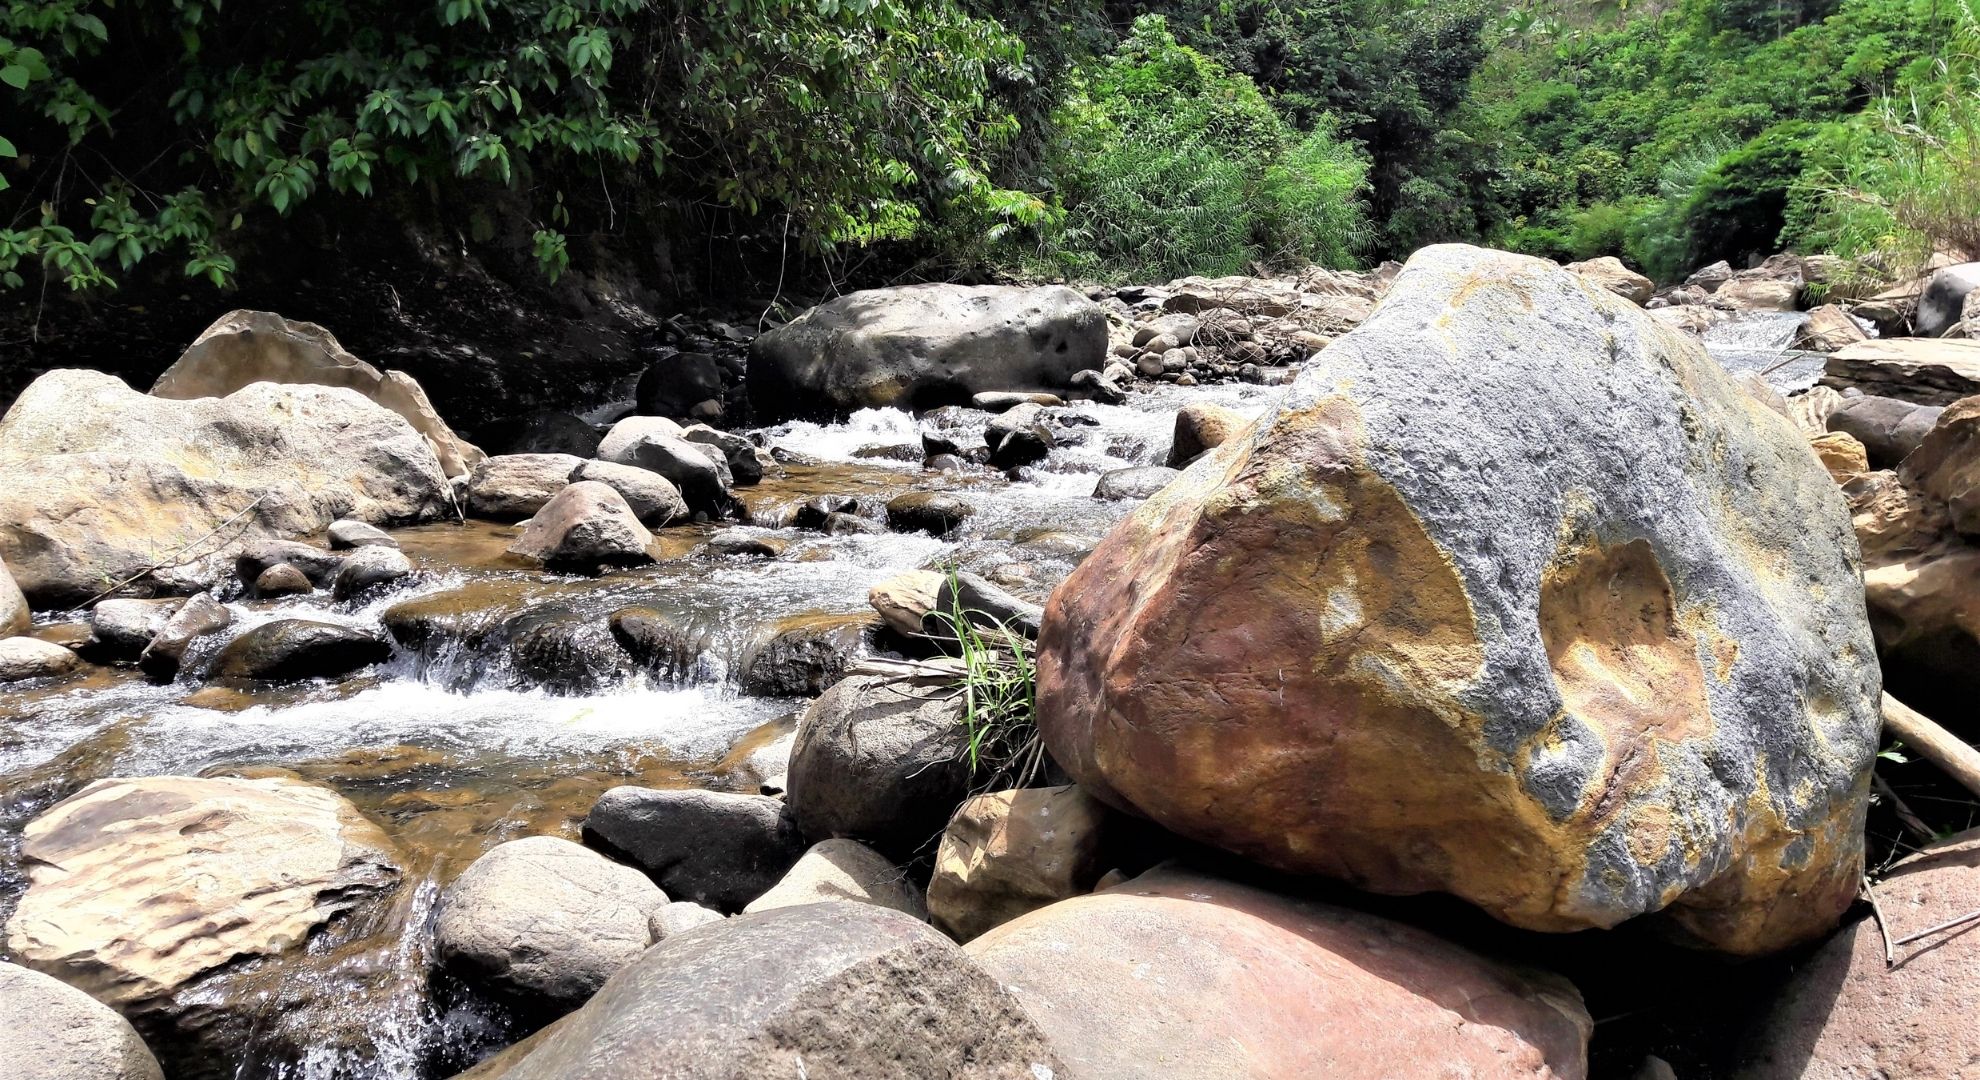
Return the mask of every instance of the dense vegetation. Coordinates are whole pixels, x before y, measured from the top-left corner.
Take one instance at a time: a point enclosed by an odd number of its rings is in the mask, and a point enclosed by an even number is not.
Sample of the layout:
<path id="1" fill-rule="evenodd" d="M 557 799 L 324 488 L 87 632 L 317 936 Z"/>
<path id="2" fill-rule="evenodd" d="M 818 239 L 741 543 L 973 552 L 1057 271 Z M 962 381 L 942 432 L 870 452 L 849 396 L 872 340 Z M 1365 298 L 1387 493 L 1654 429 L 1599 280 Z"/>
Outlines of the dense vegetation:
<path id="1" fill-rule="evenodd" d="M 1477 239 L 1560 258 L 1618 254 L 1666 279 L 1713 258 L 1745 259 L 1793 244 L 1905 254 L 1970 243 L 1977 178 L 1970 10 L 1938 0 L 1680 0 L 1665 9 L 1540 0 L 1510 12 L 1471 0 L 670 0 L 324 0 L 231 6 L 210 0 L 19 0 L 0 16 L 0 283 L 98 288 L 162 270 L 222 285 L 252 269 L 255 227 L 314 207 L 363 201 L 397 217 L 447 219 L 472 243 L 521 246 L 551 280 L 571 266 L 574 239 L 667 228 L 754 236 L 814 255 L 889 244 L 922 259 L 921 272 L 1146 277 L 1314 261 L 1367 263 L 1436 240 Z"/>

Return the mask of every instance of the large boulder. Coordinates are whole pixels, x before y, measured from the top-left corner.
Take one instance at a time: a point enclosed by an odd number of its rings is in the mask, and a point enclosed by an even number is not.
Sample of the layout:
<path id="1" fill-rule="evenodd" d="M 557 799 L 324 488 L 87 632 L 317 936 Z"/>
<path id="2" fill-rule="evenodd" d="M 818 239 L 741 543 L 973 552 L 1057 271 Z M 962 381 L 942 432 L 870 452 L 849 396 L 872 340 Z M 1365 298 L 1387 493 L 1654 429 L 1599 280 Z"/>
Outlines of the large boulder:
<path id="1" fill-rule="evenodd" d="M 507 551 L 552 567 L 594 568 L 615 565 L 637 564 L 653 561 L 647 550 L 654 538 L 618 491 L 604 482 L 585 480 L 567 485 L 525 524 L 521 535 Z"/>
<path id="2" fill-rule="evenodd" d="M 0 551 L 27 597 L 41 608 L 75 605 L 128 578 L 134 591 L 188 594 L 215 584 L 231 571 L 234 554 L 266 539 L 317 535 L 342 516 L 387 524 L 440 518 L 449 505 L 449 483 L 430 445 L 402 418 L 346 388 L 256 383 L 223 397 L 175 401 L 137 393 L 111 375 L 62 369 L 36 379 L 0 421 Z"/>
<path id="3" fill-rule="evenodd" d="M 1868 394 L 1884 395 L 1926 405 L 1948 405 L 1961 398 L 1980 394 L 1980 341 L 1961 339 L 1887 338 L 1864 341 L 1839 350 L 1827 359 L 1822 383 L 1840 389 L 1857 388 Z"/>
<path id="4" fill-rule="evenodd" d="M 645 872 L 673 899 L 688 900 L 732 914 L 774 886 L 806 850 L 803 839 L 780 801 L 766 796 L 741 795 L 693 789 L 665 790 L 623 786 L 608 790 L 591 808 L 583 824 L 585 842 L 621 857 Z"/>
<path id="5" fill-rule="evenodd" d="M 860 408 L 893 406 L 919 410 L 947 404 L 967 405 L 976 393 L 997 390 L 1042 390 L 1070 386 L 1074 373 L 1103 366 L 1107 349 L 1107 317 L 1098 305 L 1068 288 L 920 284 L 852 293 L 807 311 L 792 322 L 757 337 L 751 347 L 747 384 L 759 420 L 840 415 Z"/>
<path id="6" fill-rule="evenodd" d="M 416 380 L 401 372 L 383 372 L 348 352 L 328 330 L 313 323 L 293 321 L 271 312 L 235 309 L 212 323 L 151 387 L 152 396 L 174 399 L 225 397 L 255 382 L 334 386 L 352 389 L 404 418 L 429 443 L 447 476 L 466 476 L 484 455 L 479 449 L 458 437 L 441 418 Z"/>
<path id="7" fill-rule="evenodd" d="M 232 1076 L 251 1039 L 264 1049 L 338 1051 L 369 1040 L 358 1020 L 329 1025 L 305 1010 L 284 1008 L 286 994 L 302 991 L 324 956 L 307 943 L 380 907 L 401 879 L 401 859 L 384 833 L 335 792 L 293 779 L 148 778 L 99 780 L 35 818 L 24 830 L 21 856 L 29 884 L 6 928 L 8 952 L 20 963 L 60 979 L 129 1017 L 177 1077 Z M 253 993 L 255 974 L 271 975 L 275 993 Z"/>
<path id="8" fill-rule="evenodd" d="M 467 485 L 468 509 L 475 516 L 500 521 L 525 519 L 535 514 L 570 483 L 574 472 L 583 466 L 585 460 L 568 454 L 544 453 L 527 453 L 488 457 L 474 468 Z"/>
<path id="9" fill-rule="evenodd" d="M 163 1080 L 159 1065 L 129 1022 L 113 1010 L 55 978 L 12 964 L 0 962 L 0 1060 L 7 1063 L 10 1080 Z"/>
<path id="10" fill-rule="evenodd" d="M 1886 934 L 1895 941 L 1980 911 L 1980 832 L 1969 831 L 1939 843 L 1898 863 L 1874 887 L 1887 926 L 1880 928 L 1874 918 L 1862 917 L 1800 964 L 1763 1019 L 1751 1026 L 1743 1059 L 1734 1075 L 1742 1080 L 1798 1080 L 1802 1078 L 1941 1077 L 1954 1080 L 1971 1077 L 1980 1058 L 1980 1023 L 1976 1023 L 1976 1002 L 1980 1002 L 1980 938 L 1971 922 L 1955 925 L 1895 949 L 1896 966 L 1887 963 Z"/>
<path id="11" fill-rule="evenodd" d="M 1696 940 L 1728 951 L 1759 954 L 1829 931 L 1856 894 L 1881 683 L 1858 578 L 1858 550 L 1841 494 L 1790 422 L 1742 392 L 1696 342 L 1609 293 L 1542 260 L 1448 244 L 1417 252 L 1373 318 L 1319 355 L 1260 426 L 1196 465 L 1120 525 L 1052 595 L 1039 644 L 1038 721 L 1055 759 L 1092 794 L 1179 832 L 1285 870 L 1334 876 L 1381 893 L 1448 891 L 1517 926 L 1552 932 L 1606 926 L 1665 908 Z"/>
<path id="12" fill-rule="evenodd" d="M 952 812 L 968 796 L 971 773 L 966 757 L 969 736 L 964 724 L 962 702 L 953 678 L 942 674 L 931 677 L 875 673 L 851 675 L 834 685 L 808 707 L 799 724 L 787 779 L 789 810 L 804 835 L 814 840 L 843 837 L 861 840 L 892 858 L 904 860 L 935 844 Z"/>
<path id="13" fill-rule="evenodd" d="M 1582 1080 L 1592 1022 L 1575 988 L 1560 977 L 1499 965 L 1415 928 L 1348 909 L 1292 898 L 1166 866 L 1109 890 L 1045 907 L 976 938 L 964 950 L 1017 996 L 1081 1080 L 1165 1080 L 1182 1077 L 1258 1080 L 1304 1077 L 1466 1077 L 1478 1080 Z"/>
<path id="14" fill-rule="evenodd" d="M 0 559 L 0 637 L 24 634 L 32 627 L 32 613 L 28 602 L 7 567 L 4 559 Z"/>
<path id="15" fill-rule="evenodd" d="M 1008 992 L 948 940 L 911 916 L 869 904 L 823 903 L 765 911 L 669 936 L 614 978 L 584 1007 L 535 1039 L 457 1080 L 751 1080 L 772 1077 L 810 1077 L 814 1080 L 941 1078 L 945 1080 L 1047 1080 L 1068 1074 L 1037 1026 Z"/>
<path id="16" fill-rule="evenodd" d="M 640 413 L 668 417 L 687 417 L 695 406 L 710 400 L 721 402 L 724 392 L 723 367 L 716 358 L 706 353 L 687 352 L 670 355 L 652 362 L 640 375 L 635 390 L 636 407 Z"/>
<path id="17" fill-rule="evenodd" d="M 638 957 L 655 939 L 650 928 L 653 917 L 669 900 L 642 872 L 616 863 L 583 846 L 558 837 L 534 836 L 502 843 L 475 860 L 443 893 L 436 912 L 433 932 L 439 956 L 448 966 L 536 1012 L 562 1013 L 583 1003 L 612 975 Z"/>
<path id="18" fill-rule="evenodd" d="M 1905 488 L 1921 493 L 1944 506 L 1952 528 L 1967 538 L 1980 538 L 1980 396 L 1965 398 L 1944 409 L 1915 449 L 1897 469 Z"/>
<path id="19" fill-rule="evenodd" d="M 617 491 L 642 524 L 657 528 L 676 520 L 686 519 L 690 512 L 678 489 L 666 477 L 647 469 L 599 460 L 589 460 L 580 464 L 570 476 L 572 482 L 594 481 L 605 484 Z"/>
<path id="20" fill-rule="evenodd" d="M 1923 338 L 1936 338 L 1957 330 L 1962 322 L 1964 305 L 1967 297 L 1980 288 L 1980 262 L 1968 262 L 1940 268 L 1931 275 L 1919 297 L 1912 319 L 1914 333 Z"/>
<path id="21" fill-rule="evenodd" d="M 1113 812 L 1074 785 L 1001 791 L 972 797 L 960 807 L 944 831 L 926 899 L 934 925 L 961 941 L 967 941 L 999 925 L 1054 902 L 1089 893 L 1108 870 L 1108 828 Z"/>

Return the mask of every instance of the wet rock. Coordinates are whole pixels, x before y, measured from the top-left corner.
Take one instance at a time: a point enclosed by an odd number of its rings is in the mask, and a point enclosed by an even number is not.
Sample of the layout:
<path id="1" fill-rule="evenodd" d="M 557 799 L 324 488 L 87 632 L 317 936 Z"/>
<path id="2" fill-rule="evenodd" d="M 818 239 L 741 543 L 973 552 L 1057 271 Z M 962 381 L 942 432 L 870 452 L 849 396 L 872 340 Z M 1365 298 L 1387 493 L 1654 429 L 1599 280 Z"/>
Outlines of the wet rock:
<path id="1" fill-rule="evenodd" d="M 957 640 L 948 616 L 960 611 L 974 627 L 994 635 L 1007 629 L 1029 639 L 1036 639 L 1042 609 L 1016 596 L 979 575 L 968 571 L 947 572 L 913 570 L 883 581 L 869 590 L 868 601 L 890 629 L 906 637 L 949 643 Z"/>
<path id="2" fill-rule="evenodd" d="M 497 845 L 476 860 L 443 892 L 435 915 L 434 936 L 439 958 L 453 970 L 538 1014 L 558 1015 L 585 1002 L 617 971 L 633 961 L 655 940 L 649 923 L 669 900 L 642 872 L 614 862 L 581 845 L 553 836 L 532 836 Z"/>
<path id="3" fill-rule="evenodd" d="M 75 670 L 82 662 L 75 652 L 58 644 L 30 637 L 18 636 L 14 637 L 0 637 L 0 684 L 58 676 Z"/>
<path id="4" fill-rule="evenodd" d="M 684 901 L 673 901 L 655 911 L 649 923 L 651 934 L 656 942 L 704 926 L 724 921 L 726 917 L 722 913 L 696 903 Z"/>
<path id="5" fill-rule="evenodd" d="M 524 418 L 501 449 L 505 454 L 557 454 L 586 459 L 594 456 L 604 433 L 599 427 L 579 417 L 567 413 L 545 410 L 533 413 Z"/>
<path id="6" fill-rule="evenodd" d="M 934 925 L 964 943 L 999 925 L 1057 901 L 1089 893 L 1111 865 L 1107 860 L 1110 811 L 1075 785 L 1005 791 L 976 796 L 963 803 L 944 831 L 926 899 Z"/>
<path id="7" fill-rule="evenodd" d="M 833 514 L 847 514 L 856 515 L 860 509 L 859 500 L 852 496 L 829 494 L 812 497 L 799 506 L 788 523 L 796 528 L 818 530 L 823 528 L 827 518 Z"/>
<path id="8" fill-rule="evenodd" d="M 1858 562 L 1842 497 L 1790 422 L 1743 394 L 1697 343 L 1542 260 L 1444 244 L 1417 252 L 1376 315 L 1313 363 L 1251 438 L 1226 444 L 1128 517 L 1054 593 L 1039 644 L 1038 719 L 1055 760 L 1095 797 L 1281 870 L 1338 877 L 1377 893 L 1451 892 L 1522 928 L 1564 932 L 1658 911 L 1702 943 L 1739 954 L 1776 950 L 1826 933 L 1856 896 L 1868 776 L 1879 732 L 1877 660 L 1857 594 Z M 1496 402 L 1516 399 L 1535 427 L 1507 426 Z M 1412 747 L 1407 777 L 1392 768 L 1398 739 Z M 1551 450 L 1544 466 L 1528 454 L 1542 440 Z"/>
<path id="9" fill-rule="evenodd" d="M 1014 999 L 952 943 L 910 916 L 868 904 L 835 903 L 785 908 L 740 917 L 687 933 L 648 951 L 581 1009 L 528 1045 L 473 1074 L 473 1080 L 735 1080 L 804 1075 L 816 1078 L 942 1077 L 946 1080 L 1043 1080 L 1068 1074 Z M 776 958 L 774 963 L 738 962 L 757 957 Z"/>
<path id="10" fill-rule="evenodd" d="M 806 852 L 777 885 L 745 907 L 744 914 L 822 902 L 851 902 L 871 904 L 901 912 L 925 921 L 928 913 L 920 890 L 904 871 L 870 847 L 845 838 L 821 841 Z"/>
<path id="11" fill-rule="evenodd" d="M 244 549 L 235 559 L 237 579 L 244 584 L 254 584 L 266 570 L 277 565 L 286 564 L 300 570 L 314 587 L 324 587 L 331 584 L 346 555 L 301 542 L 286 540 L 268 540 Z"/>
<path id="12" fill-rule="evenodd" d="M 973 940 L 965 950 L 1014 993 L 1066 1060 L 1070 1075 L 1093 1080 L 1153 1080 L 1170 1077 L 1248 1078 L 1398 1075 L 1399 1063 L 1422 1063 L 1399 1075 L 1460 1075 L 1487 1080 L 1582 1080 L 1593 1024 L 1574 986 L 1557 976 L 1500 965 L 1409 926 L 1348 909 L 1285 897 L 1177 868 L 1160 868 L 1116 888 L 1044 907 Z"/>
<path id="13" fill-rule="evenodd" d="M 713 399 L 719 403 L 724 391 L 722 366 L 714 357 L 705 353 L 685 352 L 657 359 L 641 373 L 635 392 L 638 413 L 666 417 L 685 417 L 701 402 Z"/>
<path id="14" fill-rule="evenodd" d="M 1179 470 L 1162 466 L 1143 466 L 1112 471 L 1102 474 L 1096 483 L 1092 497 L 1103 500 L 1142 500 L 1153 496 L 1180 474 Z"/>
<path id="15" fill-rule="evenodd" d="M 868 638 L 881 625 L 871 612 L 845 613 L 814 612 L 782 618 L 765 628 L 760 639 L 743 652 L 741 685 L 744 693 L 777 697 L 815 696 L 840 679 L 851 664 L 868 651 Z"/>
<path id="16" fill-rule="evenodd" d="M 6 928 L 8 949 L 20 963 L 61 979 L 130 1018 L 175 1078 L 232 1077 L 252 1038 L 262 1052 L 300 1054 L 303 1046 L 284 1041 L 298 1026 L 310 1029 L 311 1049 L 332 1054 L 349 1048 L 340 1039 L 348 1030 L 321 1013 L 280 1012 L 288 1002 L 251 993 L 229 980 L 272 967 L 300 977 L 312 938 L 375 908 L 400 882 L 401 859 L 383 832 L 334 791 L 289 779 L 148 778 L 98 780 L 35 818 L 25 829 L 23 852 L 29 885 Z"/>
<path id="17" fill-rule="evenodd" d="M 609 618 L 610 631 L 619 645 L 640 667 L 673 681 L 683 681 L 693 674 L 701 657 L 710 646 L 707 632 L 679 614 L 648 607 L 630 607 L 614 612 Z"/>
<path id="18" fill-rule="evenodd" d="M 507 652 L 514 672 L 528 685 L 563 693 L 594 693 L 617 684 L 628 671 L 628 654 L 621 648 L 607 620 L 588 618 L 566 608 L 550 607 L 528 611 L 504 622 L 501 635 L 507 639 Z"/>
<path id="19" fill-rule="evenodd" d="M 591 459 L 580 464 L 570 475 L 571 482 L 593 481 L 605 484 L 618 492 L 641 523 L 652 528 L 658 528 L 674 521 L 686 519 L 691 515 L 687 504 L 677 488 L 663 476 L 647 469 Z"/>
<path id="20" fill-rule="evenodd" d="M 532 453 L 490 457 L 477 466 L 469 478 L 467 507 L 474 516 L 498 521 L 523 519 L 533 516 L 570 483 L 572 474 L 584 465 L 583 459 L 564 454 Z"/>
<path id="21" fill-rule="evenodd" d="M 90 612 L 91 637 L 85 651 L 100 662 L 135 660 L 160 632 L 186 601 L 174 598 L 152 600 L 118 599 L 100 601 Z"/>
<path id="22" fill-rule="evenodd" d="M 220 675 L 231 678 L 265 681 L 289 681 L 337 678 L 391 658 L 391 646 L 377 635 L 348 626 L 305 619 L 283 619 L 255 626 L 234 639 L 220 653 L 217 670 Z"/>
<path id="23" fill-rule="evenodd" d="M 54 371 L 37 378 L 0 421 L 0 553 L 30 601 L 49 608 L 81 604 L 111 583 L 134 579 L 127 590 L 138 595 L 189 594 L 219 583 L 238 553 L 268 539 L 317 535 L 339 516 L 390 524 L 438 519 L 449 507 L 450 485 L 428 442 L 397 415 L 344 388 L 257 382 L 220 399 L 170 400 L 137 393 L 113 377 L 89 371 Z M 184 550 L 186 558 L 159 560 Z"/>
<path id="24" fill-rule="evenodd" d="M 6 566 L 4 560 L 0 560 L 0 637 L 24 634 L 32 625 L 32 613 L 28 603 Z"/>
<path id="25" fill-rule="evenodd" d="M 752 343 L 747 384 L 759 419 L 817 418 L 863 408 L 896 406 L 915 410 L 966 402 L 977 392 L 1066 387 L 1076 371 L 1101 366 L 1107 350 L 1107 323 L 1100 307 L 1069 289 L 924 284 L 856 292 L 812 309 L 791 322 L 762 335 Z"/>
<path id="26" fill-rule="evenodd" d="M 368 523 L 351 519 L 340 519 L 329 526 L 327 533 L 329 547 L 333 550 L 343 550 L 371 546 L 399 548 L 400 544 L 386 532 Z"/>
<path id="27" fill-rule="evenodd" d="M 879 523 L 854 514 L 841 512 L 826 515 L 818 527 L 820 531 L 832 536 L 848 536 L 878 534 L 886 531 L 885 527 Z"/>
<path id="28" fill-rule="evenodd" d="M 1921 293 L 1912 319 L 1914 332 L 1921 338 L 1937 338 L 1960 326 L 1965 298 L 1980 287 L 1980 262 L 1968 262 L 1940 268 L 1932 274 Z"/>
<path id="29" fill-rule="evenodd" d="M 756 446 L 743 436 L 713 428 L 705 424 L 694 424 L 684 430 L 683 437 L 693 443 L 718 448 L 728 467 L 734 484 L 747 486 L 759 483 L 764 475 L 764 467 Z"/>
<path id="30" fill-rule="evenodd" d="M 731 473 L 719 448 L 705 449 L 706 445 L 688 441 L 678 426 L 658 417 L 631 417 L 614 426 L 600 445 L 597 457 L 608 462 L 647 469 L 671 481 L 692 510 L 718 516 L 729 510 Z"/>
<path id="31" fill-rule="evenodd" d="M 1655 289 L 1654 283 L 1648 278 L 1629 269 L 1616 257 L 1604 256 L 1592 260 L 1568 263 L 1565 268 L 1586 278 L 1595 284 L 1625 298 L 1640 306 L 1649 300 Z"/>
<path id="32" fill-rule="evenodd" d="M 440 417 L 417 382 L 403 372 L 383 372 L 349 353 L 328 330 L 315 324 L 289 320 L 269 311 L 233 310 L 209 326 L 150 389 L 153 396 L 171 399 L 222 398 L 256 382 L 307 384 L 349 388 L 399 415 L 427 440 L 448 476 L 465 476 L 483 456 L 481 451 L 456 435 Z"/>
<path id="33" fill-rule="evenodd" d="M 742 528 L 721 529 L 710 536 L 707 545 L 711 554 L 734 557 L 757 558 L 775 558 L 781 556 L 789 547 L 789 543 L 775 536 Z"/>
<path id="34" fill-rule="evenodd" d="M 1171 447 L 1166 463 L 1169 467 L 1177 469 L 1185 467 L 1203 453 L 1222 445 L 1250 422 L 1234 410 L 1208 402 L 1193 402 L 1178 410 Z"/>
<path id="35" fill-rule="evenodd" d="M 1868 394 L 1884 395 L 1926 405 L 1948 405 L 1961 398 L 1980 394 L 1980 341 L 1957 339 L 1883 338 L 1848 346 L 1831 355 L 1824 368 L 1823 384 L 1845 390 L 1854 387 Z"/>
<path id="36" fill-rule="evenodd" d="M 0 962 L 0 1061 L 7 1061 L 11 1080 L 164 1080 L 159 1065 L 131 1025 L 113 1010 L 53 977 L 12 964 Z"/>
<path id="37" fill-rule="evenodd" d="M 273 599 L 308 594 L 313 591 L 313 585 L 307 574 L 293 564 L 284 562 L 275 564 L 262 571 L 252 581 L 253 596 L 263 599 Z"/>
<path id="38" fill-rule="evenodd" d="M 1070 379 L 1069 386 L 1073 392 L 1103 403 L 1116 404 L 1127 399 L 1122 378 L 1112 377 L 1097 369 L 1086 369 L 1078 372 Z M 1132 378 L 1132 370 L 1128 369 L 1128 377 Z"/>
<path id="39" fill-rule="evenodd" d="M 1865 448 L 1871 464 L 1877 468 L 1894 468 L 1916 449 L 1938 421 L 1945 407 L 1922 405 L 1894 398 L 1866 394 L 1844 400 L 1826 419 L 1826 430 L 1846 433 L 1856 438 Z"/>
<path id="40" fill-rule="evenodd" d="M 950 815 L 969 793 L 970 770 L 964 758 L 968 739 L 953 675 L 915 677 L 886 674 L 853 674 L 834 685 L 808 707 L 799 724 L 788 776 L 790 813 L 803 833 L 814 841 L 841 837 L 861 840 L 891 858 L 906 860 L 935 845 Z"/>
<path id="41" fill-rule="evenodd" d="M 371 592 L 388 588 L 413 574 L 414 568 L 409 558 L 396 547 L 368 546 L 358 549 L 345 559 L 334 577 L 332 587 L 334 598 L 341 601 L 356 598 Z"/>
<path id="42" fill-rule="evenodd" d="M 189 649 L 199 639 L 219 632 L 232 624 L 232 612 L 209 593 L 201 593 L 189 599 L 170 617 L 138 656 L 138 665 L 145 674 L 155 680 L 168 682 L 175 678 Z"/>
<path id="43" fill-rule="evenodd" d="M 941 472 L 961 472 L 966 470 L 969 464 L 966 460 L 959 456 L 951 454 L 936 454 L 927 458 L 924 463 L 924 467 L 930 470 Z"/>
<path id="44" fill-rule="evenodd" d="M 1010 468 L 1043 460 L 1056 443 L 1051 428 L 1045 423 L 1042 407 L 1032 404 L 1018 406 L 994 418 L 985 427 L 985 441 L 990 451 L 989 463 L 998 468 Z"/>
<path id="45" fill-rule="evenodd" d="M 638 564 L 652 561 L 646 549 L 654 540 L 623 497 L 610 486 L 596 481 L 579 481 L 562 490 L 524 525 L 522 534 L 507 551 L 555 567 L 593 568 L 605 566 Z"/>
<path id="46" fill-rule="evenodd" d="M 925 532 L 938 537 L 945 536 L 959 528 L 976 511 L 967 501 L 946 492 L 917 491 L 898 496 L 887 503 L 886 510 L 889 528 L 902 532 Z"/>
<path id="47" fill-rule="evenodd" d="M 688 900 L 725 912 L 734 912 L 774 886 L 806 850 L 801 836 L 779 800 L 763 796 L 730 794 L 695 789 L 665 790 L 625 786 L 609 789 L 590 809 L 583 826 L 586 843 L 622 857 L 649 875 L 671 898 Z"/>
<path id="48" fill-rule="evenodd" d="M 1866 915 L 1801 962 L 1769 1011 L 1751 1028 L 1741 1066 L 1732 1074 L 1743 1080 L 1789 1080 L 1806 1077 L 1964 1077 L 1980 1059 L 1980 1025 L 1974 1024 L 1974 1004 L 1980 991 L 1980 939 L 1970 923 L 1895 949 L 1898 965 L 1886 966 L 1884 937 L 1874 920 Z M 1980 910 L 1980 831 L 1952 837 L 1900 862 L 1874 887 L 1892 939 L 1899 939 Z"/>

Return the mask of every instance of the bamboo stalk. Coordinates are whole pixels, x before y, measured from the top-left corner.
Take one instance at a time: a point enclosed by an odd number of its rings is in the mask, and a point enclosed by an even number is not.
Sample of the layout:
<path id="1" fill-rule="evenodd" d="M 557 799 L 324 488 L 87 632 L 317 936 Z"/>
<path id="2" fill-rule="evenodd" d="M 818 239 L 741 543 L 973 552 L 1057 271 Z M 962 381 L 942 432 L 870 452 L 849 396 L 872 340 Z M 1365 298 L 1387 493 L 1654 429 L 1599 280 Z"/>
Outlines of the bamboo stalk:
<path id="1" fill-rule="evenodd" d="M 1882 697 L 1882 713 L 1885 729 L 1975 795 L 1980 795 L 1980 752 L 1933 721 L 1885 693 Z"/>

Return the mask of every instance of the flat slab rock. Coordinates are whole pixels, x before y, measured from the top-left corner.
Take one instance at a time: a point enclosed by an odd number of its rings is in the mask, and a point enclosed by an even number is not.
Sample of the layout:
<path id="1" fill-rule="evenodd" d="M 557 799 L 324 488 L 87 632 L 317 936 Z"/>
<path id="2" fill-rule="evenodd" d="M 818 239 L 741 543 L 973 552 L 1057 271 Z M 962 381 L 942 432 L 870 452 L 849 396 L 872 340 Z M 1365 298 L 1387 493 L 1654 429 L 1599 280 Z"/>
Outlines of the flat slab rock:
<path id="1" fill-rule="evenodd" d="M 1893 338 L 1868 340 L 1848 346 L 1832 354 L 1826 363 L 1822 384 L 1841 389 L 1855 387 L 1867 394 L 1882 395 L 1926 405 L 1948 405 L 1961 398 L 1980 393 L 1980 340 L 1955 339 Z"/>

